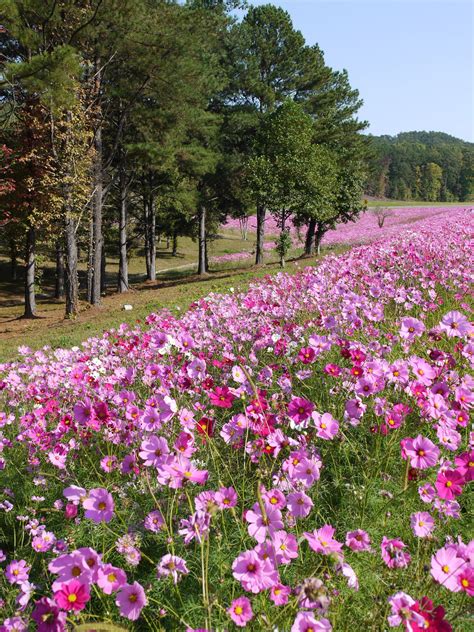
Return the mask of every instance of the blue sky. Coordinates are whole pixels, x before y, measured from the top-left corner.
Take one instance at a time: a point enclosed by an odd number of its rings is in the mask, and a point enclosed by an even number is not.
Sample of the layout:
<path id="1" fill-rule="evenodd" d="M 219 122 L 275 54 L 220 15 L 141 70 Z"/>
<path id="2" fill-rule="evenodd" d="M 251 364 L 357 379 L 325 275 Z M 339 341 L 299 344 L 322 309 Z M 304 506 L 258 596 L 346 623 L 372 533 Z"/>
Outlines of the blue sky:
<path id="1" fill-rule="evenodd" d="M 369 131 L 374 134 L 395 134 L 401 131 L 422 130 L 442 131 L 474 142 L 474 2 L 470 0 L 273 0 L 272 4 L 283 7 L 290 13 L 295 27 L 303 33 L 308 44 L 318 43 L 324 52 L 327 64 L 336 69 L 347 68 L 352 85 L 358 89 L 365 103 L 359 115 L 370 122 Z M 265 0 L 250 0 L 251 5 L 266 4 Z"/>

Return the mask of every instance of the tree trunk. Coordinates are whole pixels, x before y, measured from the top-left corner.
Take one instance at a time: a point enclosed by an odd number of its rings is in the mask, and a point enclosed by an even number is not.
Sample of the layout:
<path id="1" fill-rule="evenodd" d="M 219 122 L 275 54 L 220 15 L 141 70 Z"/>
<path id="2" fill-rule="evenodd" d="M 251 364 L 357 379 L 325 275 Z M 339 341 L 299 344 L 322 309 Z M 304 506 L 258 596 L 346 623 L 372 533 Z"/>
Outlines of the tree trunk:
<path id="1" fill-rule="evenodd" d="M 314 246 L 316 226 L 316 220 L 312 217 L 309 222 L 306 235 L 304 253 L 307 257 L 314 254 Z"/>
<path id="2" fill-rule="evenodd" d="M 175 230 L 173 231 L 172 250 L 172 256 L 175 257 L 177 256 L 178 248 L 178 234 L 177 230 Z"/>
<path id="3" fill-rule="evenodd" d="M 153 196 L 151 194 L 149 204 L 149 247 L 150 269 L 150 273 L 149 277 L 151 281 L 156 281 L 156 220 L 155 213 Z"/>
<path id="4" fill-rule="evenodd" d="M 10 262 L 11 280 L 16 282 L 18 273 L 17 258 L 17 249 L 15 241 L 12 238 L 10 241 Z"/>
<path id="5" fill-rule="evenodd" d="M 101 255 L 101 275 L 100 273 L 101 284 L 100 289 L 101 287 L 101 295 L 105 294 L 106 292 L 107 287 L 106 272 L 106 255 L 105 248 L 103 245 Z"/>
<path id="6" fill-rule="evenodd" d="M 95 59 L 94 70 L 94 92 L 98 108 L 98 121 L 94 136 L 94 151 L 93 180 L 94 194 L 92 203 L 93 215 L 93 250 L 92 265 L 93 271 L 91 293 L 91 303 L 94 305 L 100 305 L 101 301 L 102 279 L 101 281 L 103 243 L 102 226 L 103 186 L 103 154 L 102 131 L 102 114 L 100 105 L 101 85 L 102 78 L 100 57 L 97 55 Z"/>
<path id="7" fill-rule="evenodd" d="M 76 224 L 70 213 L 66 213 L 65 220 L 66 261 L 65 290 L 66 288 L 66 307 L 65 311 L 66 317 L 73 317 L 77 316 L 79 309 L 78 266 L 78 254 L 76 234 Z"/>
<path id="8" fill-rule="evenodd" d="M 93 273 L 93 251 L 94 247 L 93 240 L 93 220 L 91 214 L 89 221 L 89 228 L 88 251 L 88 255 L 87 278 L 87 300 L 90 304 L 92 301 L 92 295 Z"/>
<path id="9" fill-rule="evenodd" d="M 264 263 L 264 226 L 266 210 L 263 205 L 257 205 L 257 223 L 256 246 L 256 258 L 255 262 L 257 266 Z"/>
<path id="10" fill-rule="evenodd" d="M 145 248 L 146 277 L 149 281 L 151 277 L 150 247 L 149 222 L 149 198 L 144 189 L 143 194 L 143 216 L 144 226 Z"/>
<path id="11" fill-rule="evenodd" d="M 34 227 L 30 227 L 27 232 L 26 237 L 25 268 L 25 303 L 24 318 L 34 318 L 36 314 L 35 285 L 35 254 L 36 236 Z"/>
<path id="12" fill-rule="evenodd" d="M 56 241 L 56 268 L 55 291 L 55 299 L 63 299 L 65 294 L 65 272 L 64 249 L 61 240 Z"/>
<path id="13" fill-rule="evenodd" d="M 316 253 L 319 257 L 321 253 L 321 242 L 324 235 L 326 231 L 323 224 L 319 223 L 317 223 L 316 231 L 315 236 L 315 247 Z"/>
<path id="14" fill-rule="evenodd" d="M 206 210 L 202 204 L 199 208 L 198 219 L 199 223 L 198 242 L 198 275 L 205 275 L 208 270 L 207 266 L 206 245 Z"/>
<path id="15" fill-rule="evenodd" d="M 127 249 L 127 214 L 128 216 L 127 202 L 128 192 L 124 167 L 120 171 L 120 177 L 119 181 L 120 191 L 119 229 L 119 263 L 118 286 L 118 292 L 123 293 L 129 290 L 128 268 Z"/>
<path id="16" fill-rule="evenodd" d="M 102 228 L 102 208 L 103 186 L 102 157 L 102 134 L 101 125 L 100 123 L 95 133 L 94 146 L 95 150 L 94 165 L 94 185 L 95 191 L 93 201 L 93 240 L 92 273 L 91 303 L 98 306 L 101 302 L 102 279 L 101 281 L 103 241 Z"/>

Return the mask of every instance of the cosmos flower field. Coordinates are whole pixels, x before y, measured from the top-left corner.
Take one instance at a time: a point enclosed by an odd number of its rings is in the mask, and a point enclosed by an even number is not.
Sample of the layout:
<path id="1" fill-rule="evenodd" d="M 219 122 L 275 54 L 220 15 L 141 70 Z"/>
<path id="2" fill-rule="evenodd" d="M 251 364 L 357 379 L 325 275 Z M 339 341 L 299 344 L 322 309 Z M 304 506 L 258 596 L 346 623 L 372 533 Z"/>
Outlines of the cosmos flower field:
<path id="1" fill-rule="evenodd" d="M 417 222 L 373 243 L 324 258 L 319 265 L 294 274 L 279 274 L 254 282 L 245 293 L 212 294 L 194 304 L 179 318 L 167 312 L 149 315 L 145 326 L 121 326 L 70 350 L 22 351 L 21 362 L 0 365 L 0 627 L 1 631 L 124 630 L 273 630 L 299 632 L 362 630 L 472 630 L 469 612 L 474 591 L 474 543 L 472 539 L 472 480 L 474 476 L 474 439 L 470 419 L 474 403 L 473 255 L 474 251 L 474 214 L 458 209 Z"/>

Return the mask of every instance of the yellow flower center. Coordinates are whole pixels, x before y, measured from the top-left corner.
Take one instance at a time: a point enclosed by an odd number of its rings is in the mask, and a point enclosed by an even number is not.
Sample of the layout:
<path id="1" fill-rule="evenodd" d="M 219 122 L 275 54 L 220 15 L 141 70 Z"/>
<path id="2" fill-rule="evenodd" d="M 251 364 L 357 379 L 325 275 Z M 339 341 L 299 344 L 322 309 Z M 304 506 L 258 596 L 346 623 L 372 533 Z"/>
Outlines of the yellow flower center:
<path id="1" fill-rule="evenodd" d="M 237 615 L 241 615 L 243 612 L 243 608 L 240 606 L 236 606 L 234 609 L 235 614 Z"/>
<path id="2" fill-rule="evenodd" d="M 462 583 L 463 588 L 468 588 L 469 586 L 470 585 L 468 580 L 464 578 L 461 581 L 461 585 Z"/>
<path id="3" fill-rule="evenodd" d="M 447 481 L 446 483 L 446 487 L 448 487 L 448 488 L 452 486 L 452 482 L 451 481 Z"/>
<path id="4" fill-rule="evenodd" d="M 114 573 L 110 573 L 107 577 L 107 579 L 110 583 L 114 583 L 116 580 L 116 575 Z"/>
<path id="5" fill-rule="evenodd" d="M 131 603 L 135 603 L 137 601 L 138 597 L 136 593 L 133 593 L 129 595 L 129 600 Z"/>
<path id="6" fill-rule="evenodd" d="M 449 573 L 449 566 L 445 565 L 442 567 L 442 571 L 445 573 Z"/>
<path id="7" fill-rule="evenodd" d="M 68 595 L 68 601 L 71 603 L 73 603 L 77 601 L 77 595 L 74 593 L 72 593 Z"/>
<path id="8" fill-rule="evenodd" d="M 106 504 L 105 502 L 101 502 L 98 504 L 98 508 L 101 512 L 102 511 L 106 509 Z"/>

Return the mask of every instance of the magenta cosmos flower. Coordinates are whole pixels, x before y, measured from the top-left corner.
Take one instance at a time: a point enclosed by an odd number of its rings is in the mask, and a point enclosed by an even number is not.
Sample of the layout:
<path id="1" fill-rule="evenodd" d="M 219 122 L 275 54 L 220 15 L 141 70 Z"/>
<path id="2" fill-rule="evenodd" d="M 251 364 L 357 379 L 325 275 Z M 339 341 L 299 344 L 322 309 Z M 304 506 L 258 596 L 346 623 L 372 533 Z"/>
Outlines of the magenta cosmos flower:
<path id="1" fill-rule="evenodd" d="M 270 588 L 278 582 L 278 575 L 269 559 L 261 559 L 254 550 L 242 552 L 235 560 L 232 565 L 233 573 L 234 578 L 241 582 L 244 589 L 250 592 L 257 593 Z"/>
<path id="2" fill-rule="evenodd" d="M 304 532 L 303 534 L 313 551 L 327 555 L 331 554 L 333 552 L 339 552 L 342 548 L 342 544 L 333 538 L 335 531 L 334 527 L 328 524 L 327 524 L 322 527 L 313 531 L 312 533 Z"/>
<path id="3" fill-rule="evenodd" d="M 132 585 L 126 584 L 120 588 L 116 598 L 116 604 L 119 609 L 120 615 L 130 620 L 134 621 L 138 619 L 143 608 L 143 607 L 147 605 L 147 601 L 144 589 L 136 580 Z"/>
<path id="4" fill-rule="evenodd" d="M 96 488 L 91 490 L 86 498 L 83 502 L 83 506 L 85 510 L 85 517 L 94 521 L 95 522 L 110 522 L 114 516 L 114 502 L 111 494 L 105 488 Z"/>
<path id="5" fill-rule="evenodd" d="M 415 535 L 415 536 L 423 538 L 429 536 L 432 532 L 434 528 L 435 524 L 433 517 L 427 512 L 418 512 L 412 514 L 410 520 L 412 529 Z"/>
<path id="6" fill-rule="evenodd" d="M 254 617 L 250 602 L 248 598 L 244 596 L 234 600 L 231 605 L 227 610 L 230 617 L 237 627 L 245 627 L 248 622 Z"/>
<path id="7" fill-rule="evenodd" d="M 457 578 L 458 584 L 461 590 L 466 592 L 469 596 L 474 597 L 474 566 L 467 566 L 461 570 Z"/>
<path id="8" fill-rule="evenodd" d="M 300 397 L 295 397 L 297 398 L 292 399 L 288 406 L 288 415 L 294 422 L 299 424 L 303 422 L 309 418 L 314 409 L 314 404 L 308 400 Z"/>
<path id="9" fill-rule="evenodd" d="M 436 489 L 439 497 L 445 500 L 451 500 L 462 493 L 462 486 L 464 482 L 464 477 L 455 470 L 439 471 L 435 484 Z"/>
<path id="10" fill-rule="evenodd" d="M 351 531 L 346 534 L 346 545 L 353 551 L 359 552 L 364 551 L 371 551 L 371 545 L 370 538 L 366 531 L 359 529 L 357 530 Z"/>
<path id="11" fill-rule="evenodd" d="M 419 435 L 414 439 L 406 438 L 403 443 L 403 448 L 406 455 L 410 460 L 410 463 L 413 468 L 420 469 L 426 469 L 435 465 L 436 465 L 440 452 L 438 447 L 429 440 L 421 435 Z"/>
<path id="12" fill-rule="evenodd" d="M 74 579 L 66 583 L 63 583 L 58 591 L 54 593 L 54 598 L 57 604 L 62 610 L 69 611 L 80 611 L 84 609 L 86 604 L 90 599 L 90 595 L 88 586 Z"/>
<path id="13" fill-rule="evenodd" d="M 216 387 L 210 395 L 210 400 L 212 405 L 217 407 L 224 408 L 231 408 L 235 397 L 227 386 L 222 387 Z"/>
<path id="14" fill-rule="evenodd" d="M 389 568 L 404 568 L 410 563 L 411 557 L 409 553 L 403 550 L 407 547 L 400 538 L 393 539 L 389 539 L 385 536 L 382 537 L 381 550 L 382 559 Z"/>
<path id="15" fill-rule="evenodd" d="M 55 602 L 51 598 L 43 597 L 35 603 L 35 607 L 30 617 L 37 623 L 37 632 L 62 632 L 66 630 L 66 624 L 67 616 L 66 612 L 61 611 Z"/>

